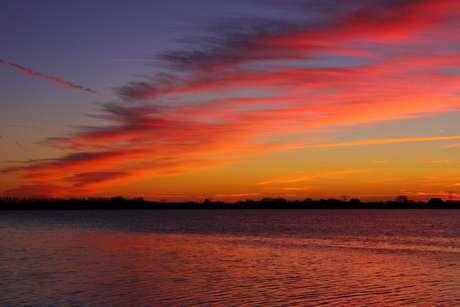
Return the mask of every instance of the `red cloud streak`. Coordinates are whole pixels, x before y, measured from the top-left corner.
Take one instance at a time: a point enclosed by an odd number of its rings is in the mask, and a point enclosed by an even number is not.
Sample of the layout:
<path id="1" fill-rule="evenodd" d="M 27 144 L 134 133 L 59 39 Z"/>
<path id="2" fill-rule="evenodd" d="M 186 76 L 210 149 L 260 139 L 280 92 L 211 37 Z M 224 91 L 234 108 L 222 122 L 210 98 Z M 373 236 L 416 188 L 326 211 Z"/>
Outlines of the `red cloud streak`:
<path id="1" fill-rule="evenodd" d="M 312 145 L 327 141 L 322 133 L 338 128 L 376 122 L 424 117 L 437 113 L 459 111 L 459 76 L 442 70 L 458 63 L 458 56 L 452 50 L 460 47 L 457 39 L 460 7 L 457 1 L 438 0 L 434 1 L 411 1 L 400 4 L 364 1 L 339 16 L 331 14 L 325 23 L 313 26 L 276 23 L 262 31 L 230 33 L 223 31 L 221 45 L 198 52 L 172 52 L 163 56 L 178 65 L 180 74 L 154 76 L 151 82 L 132 83 L 116 89 L 121 101 L 101 104 L 100 112 L 91 116 L 109 123 L 101 127 L 83 127 L 66 137 L 47 138 L 41 144 L 61 149 L 67 153 L 60 159 L 36 161 L 23 165 L 2 169 L 5 174 L 20 173 L 28 183 L 5 191 L 5 195 L 35 195 L 39 187 L 50 195 L 63 196 L 109 192 L 111 187 L 143 178 L 181 174 L 214 168 L 226 163 L 232 163 L 252 154 L 292 148 L 367 144 L 456 138 L 406 138 L 385 140 L 369 140 L 323 145 Z M 1 61 L 31 75 L 72 87 L 72 85 L 55 78 L 36 73 L 16 65 Z"/>

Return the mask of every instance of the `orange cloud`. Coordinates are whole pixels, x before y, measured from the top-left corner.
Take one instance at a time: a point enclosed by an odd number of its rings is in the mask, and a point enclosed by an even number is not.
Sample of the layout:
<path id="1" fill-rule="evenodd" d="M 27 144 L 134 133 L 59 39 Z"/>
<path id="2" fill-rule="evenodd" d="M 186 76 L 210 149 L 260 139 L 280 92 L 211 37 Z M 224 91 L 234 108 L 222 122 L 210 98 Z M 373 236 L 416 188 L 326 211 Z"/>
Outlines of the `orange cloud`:
<path id="1" fill-rule="evenodd" d="M 263 185 L 275 183 L 295 183 L 297 182 L 310 181 L 314 178 L 308 175 L 300 175 L 302 176 L 298 176 L 282 177 L 278 178 L 260 182 L 256 183 L 258 185 Z"/>
<path id="2" fill-rule="evenodd" d="M 456 144 L 443 145 L 442 148 L 453 148 L 460 147 L 460 143 L 456 143 Z"/>
<path id="3" fill-rule="evenodd" d="M 406 181 L 409 179 L 405 178 L 383 178 L 385 179 L 371 180 L 366 180 L 361 182 L 366 183 L 373 183 L 371 184 L 378 183 L 388 182 L 399 181 Z"/>
<path id="4" fill-rule="evenodd" d="M 370 170 L 337 170 L 333 171 L 319 171 L 313 172 L 306 174 L 283 177 L 278 178 L 260 182 L 256 183 L 258 185 L 263 185 L 277 183 L 294 183 L 298 182 L 311 181 L 317 178 L 341 178 L 345 175 L 359 173 L 367 172 Z"/>
<path id="5" fill-rule="evenodd" d="M 254 196 L 258 196 L 261 194 L 259 193 L 238 193 L 236 194 L 216 194 L 215 197 L 225 197 L 223 198 L 232 197 Z"/>
<path id="6" fill-rule="evenodd" d="M 266 192 L 286 192 L 301 191 L 305 191 L 319 188 L 315 186 L 310 186 L 304 185 L 306 186 L 294 187 L 269 187 L 262 189 Z"/>
<path id="7" fill-rule="evenodd" d="M 449 137 L 418 137 L 406 138 L 384 139 L 375 139 L 361 140 L 350 142 L 339 143 L 325 144 L 321 144 L 305 146 L 305 148 L 331 147 L 342 146 L 368 145 L 375 144 L 395 143 L 404 142 L 412 142 L 429 141 L 433 141 L 453 139 L 460 139 L 460 136 L 453 136 Z"/>

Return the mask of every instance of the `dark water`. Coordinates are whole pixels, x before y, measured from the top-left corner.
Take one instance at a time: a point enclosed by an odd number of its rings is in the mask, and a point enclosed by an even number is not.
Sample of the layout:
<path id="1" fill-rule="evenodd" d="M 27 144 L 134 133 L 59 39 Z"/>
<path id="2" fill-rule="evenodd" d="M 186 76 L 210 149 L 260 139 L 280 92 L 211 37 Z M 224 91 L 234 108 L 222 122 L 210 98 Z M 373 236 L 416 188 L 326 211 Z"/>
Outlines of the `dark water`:
<path id="1" fill-rule="evenodd" d="M 460 210 L 256 210 L 236 211 L 0 211 L 0 306 L 319 306 L 460 306 Z"/>

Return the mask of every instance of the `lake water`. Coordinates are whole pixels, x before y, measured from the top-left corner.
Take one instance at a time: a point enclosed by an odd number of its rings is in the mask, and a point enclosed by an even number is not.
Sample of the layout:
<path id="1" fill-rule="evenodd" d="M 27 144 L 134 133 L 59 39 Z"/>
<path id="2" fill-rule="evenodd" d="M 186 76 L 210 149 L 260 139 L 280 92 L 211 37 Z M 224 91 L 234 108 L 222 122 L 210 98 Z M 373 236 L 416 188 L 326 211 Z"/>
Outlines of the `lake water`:
<path id="1" fill-rule="evenodd" d="M 319 306 L 460 306 L 460 210 L 198 210 L 172 211 L 0 211 L 0 306 Z"/>

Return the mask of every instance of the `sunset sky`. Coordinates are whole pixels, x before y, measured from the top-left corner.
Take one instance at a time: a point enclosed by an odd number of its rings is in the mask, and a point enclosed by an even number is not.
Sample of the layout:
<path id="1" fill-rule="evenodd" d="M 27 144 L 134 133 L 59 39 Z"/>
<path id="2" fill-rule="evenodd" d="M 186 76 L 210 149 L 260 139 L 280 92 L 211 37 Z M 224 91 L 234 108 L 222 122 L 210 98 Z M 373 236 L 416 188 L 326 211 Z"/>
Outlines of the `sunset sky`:
<path id="1" fill-rule="evenodd" d="M 263 0 L 233 1 L 203 0 L 65 1 L 57 0 L 35 1 L 0 1 L 0 195 L 22 197 L 143 197 L 148 200 L 182 201 L 211 199 L 229 202 L 267 197 L 298 199 L 358 198 L 362 201 L 387 201 L 404 194 L 413 200 L 426 201 L 433 197 L 447 198 L 446 191 L 460 191 L 460 0 Z"/>

